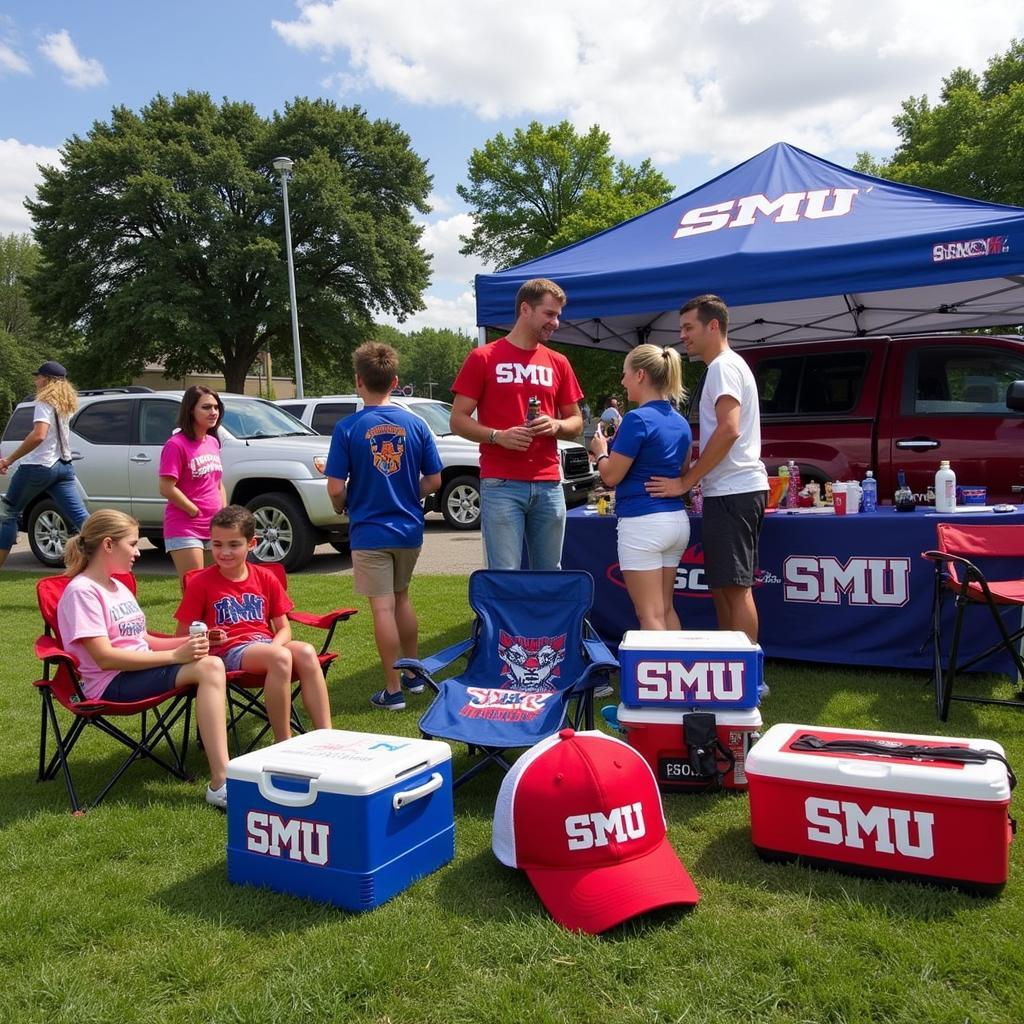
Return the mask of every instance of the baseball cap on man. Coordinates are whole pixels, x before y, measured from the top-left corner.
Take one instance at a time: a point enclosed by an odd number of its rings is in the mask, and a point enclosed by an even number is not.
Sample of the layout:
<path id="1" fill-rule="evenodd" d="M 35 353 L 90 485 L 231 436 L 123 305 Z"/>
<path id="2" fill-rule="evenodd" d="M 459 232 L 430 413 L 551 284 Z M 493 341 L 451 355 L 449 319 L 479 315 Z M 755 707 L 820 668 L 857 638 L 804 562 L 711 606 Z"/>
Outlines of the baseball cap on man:
<path id="1" fill-rule="evenodd" d="M 65 367 L 58 362 L 51 360 L 43 362 L 35 374 L 55 378 L 62 378 L 67 377 L 67 371 Z"/>
<path id="2" fill-rule="evenodd" d="M 551 916 L 565 928 L 598 934 L 640 914 L 666 905 L 695 905 L 700 898 L 695 886 L 667 839 L 664 815 L 656 780 L 647 762 L 630 745 L 597 731 L 579 732 L 567 728 L 524 752 L 505 776 L 497 797 L 491 849 L 504 865 L 523 869 Z"/>

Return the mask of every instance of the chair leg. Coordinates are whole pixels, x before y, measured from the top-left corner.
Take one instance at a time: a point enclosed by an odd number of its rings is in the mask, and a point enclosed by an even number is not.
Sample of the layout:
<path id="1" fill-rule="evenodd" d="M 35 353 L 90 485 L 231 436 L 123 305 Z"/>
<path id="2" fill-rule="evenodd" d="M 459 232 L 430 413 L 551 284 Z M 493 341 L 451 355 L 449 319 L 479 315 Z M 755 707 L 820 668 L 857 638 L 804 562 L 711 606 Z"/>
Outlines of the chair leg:
<path id="1" fill-rule="evenodd" d="M 44 693 L 44 710 L 48 714 L 58 752 L 53 756 L 58 759 L 62 768 L 70 802 L 72 814 L 79 814 L 81 810 L 73 782 L 68 761 L 68 750 L 65 746 L 53 702 L 49 694 Z M 82 720 L 78 719 L 74 725 L 78 725 Z"/>

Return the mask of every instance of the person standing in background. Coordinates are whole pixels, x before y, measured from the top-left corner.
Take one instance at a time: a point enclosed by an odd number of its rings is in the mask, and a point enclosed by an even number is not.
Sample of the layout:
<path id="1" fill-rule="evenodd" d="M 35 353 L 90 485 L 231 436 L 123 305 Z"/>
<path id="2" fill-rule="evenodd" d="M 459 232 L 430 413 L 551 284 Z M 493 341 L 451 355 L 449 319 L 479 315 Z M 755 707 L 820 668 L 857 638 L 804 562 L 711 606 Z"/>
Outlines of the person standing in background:
<path id="1" fill-rule="evenodd" d="M 619 410 L 616 397 L 611 397 L 606 401 L 606 406 L 601 415 L 600 420 L 605 426 L 607 435 L 612 436 L 618 428 L 622 420 L 622 416 Z"/>
<path id="2" fill-rule="evenodd" d="M 516 323 L 507 336 L 470 351 L 451 389 L 455 394 L 450 426 L 456 434 L 480 444 L 481 520 L 486 566 L 491 569 L 519 569 L 525 539 L 531 569 L 560 569 L 566 509 L 561 479 L 557 439 L 576 439 L 583 428 L 579 402 L 583 394 L 568 359 L 544 345 L 557 329 L 567 296 L 555 282 L 539 278 L 524 282 L 516 296 Z M 530 418 L 529 399 L 539 400 L 539 414 Z"/>
<path id="3" fill-rule="evenodd" d="M 719 629 L 743 631 L 753 643 L 758 639 L 758 618 L 752 592 L 758 561 L 758 542 L 768 495 L 767 473 L 760 457 L 761 442 L 758 395 L 755 379 L 746 363 L 728 344 L 728 312 L 725 303 L 715 295 L 702 295 L 687 302 L 680 310 L 680 336 L 688 355 L 708 365 L 700 401 L 700 459 L 678 477 L 653 476 L 646 484 L 647 493 L 655 497 L 680 496 L 701 481 L 703 494 L 702 538 L 706 580 L 713 597 Z"/>
<path id="4" fill-rule="evenodd" d="M 68 380 L 65 367 L 53 360 L 42 363 L 35 375 L 36 391 L 32 430 L 7 458 L 0 457 L 0 475 L 5 475 L 17 460 L 21 463 L 11 479 L 6 492 L 0 499 L 0 567 L 4 564 L 17 538 L 19 518 L 31 501 L 42 492 L 48 493 L 58 507 L 73 534 L 78 534 L 88 515 L 80 496 L 71 457 L 69 419 L 77 407 L 77 394 Z"/>
<path id="5" fill-rule="evenodd" d="M 619 565 L 642 630 L 680 630 L 680 622 L 674 606 L 674 591 L 678 566 L 689 540 L 690 528 L 682 497 L 651 497 L 644 485 L 655 474 L 680 477 L 689 466 L 692 440 L 689 424 L 671 405 L 669 399 L 683 396 L 681 359 L 675 350 L 645 343 L 632 350 L 625 360 L 622 381 L 629 401 L 639 405 L 624 416 L 609 450 L 603 423 L 590 443 L 603 484 L 616 488 L 616 505 Z"/>
<path id="6" fill-rule="evenodd" d="M 183 587 L 186 573 L 204 567 L 210 540 L 210 523 L 213 515 L 227 504 L 222 478 L 223 473 L 217 428 L 224 415 L 223 404 L 216 391 L 201 385 L 193 385 L 185 391 L 179 410 L 177 429 L 164 445 L 159 463 L 160 493 L 167 501 L 164 517 L 164 544 L 173 561 Z"/>

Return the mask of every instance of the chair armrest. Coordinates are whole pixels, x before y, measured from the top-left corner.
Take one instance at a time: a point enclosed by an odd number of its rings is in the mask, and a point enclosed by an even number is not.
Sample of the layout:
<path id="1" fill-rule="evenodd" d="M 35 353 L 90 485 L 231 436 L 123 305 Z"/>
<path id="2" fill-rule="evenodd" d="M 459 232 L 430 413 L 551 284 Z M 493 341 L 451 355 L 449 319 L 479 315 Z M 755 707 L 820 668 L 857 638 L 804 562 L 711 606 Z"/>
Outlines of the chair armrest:
<path id="1" fill-rule="evenodd" d="M 407 658 L 400 659 L 395 662 L 394 667 L 401 670 L 406 670 L 413 674 L 416 678 L 428 684 L 435 692 L 439 692 L 440 686 L 432 676 L 469 652 L 475 643 L 475 638 L 471 637 L 446 648 L 432 656 L 422 660 Z"/>
<path id="2" fill-rule="evenodd" d="M 588 659 L 594 668 L 602 668 L 616 671 L 619 667 L 619 663 L 603 640 L 596 636 L 592 638 L 584 638 L 584 645 Z"/>
<path id="3" fill-rule="evenodd" d="M 77 672 L 79 665 L 78 659 L 72 654 L 63 649 L 54 637 L 44 635 L 37 638 L 35 642 L 35 654 L 42 661 L 66 662 Z"/>
<path id="4" fill-rule="evenodd" d="M 358 613 L 358 609 L 350 608 L 339 608 L 323 614 L 319 615 L 294 609 L 287 614 L 288 620 L 308 627 L 325 630 L 326 633 L 318 653 L 321 657 L 328 653 L 333 639 L 334 632 L 339 622 L 346 621 L 354 615 Z"/>

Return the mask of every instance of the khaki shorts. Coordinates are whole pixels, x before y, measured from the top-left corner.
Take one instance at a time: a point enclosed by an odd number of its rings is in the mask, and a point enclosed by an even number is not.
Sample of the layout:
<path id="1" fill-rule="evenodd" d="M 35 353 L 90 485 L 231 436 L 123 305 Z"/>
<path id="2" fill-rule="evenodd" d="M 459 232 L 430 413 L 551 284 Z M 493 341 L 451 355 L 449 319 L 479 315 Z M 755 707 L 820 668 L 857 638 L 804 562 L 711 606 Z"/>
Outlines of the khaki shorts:
<path id="1" fill-rule="evenodd" d="M 355 592 L 363 596 L 378 597 L 399 593 L 408 589 L 421 548 L 394 548 L 390 549 L 360 549 L 351 551 Z"/>

